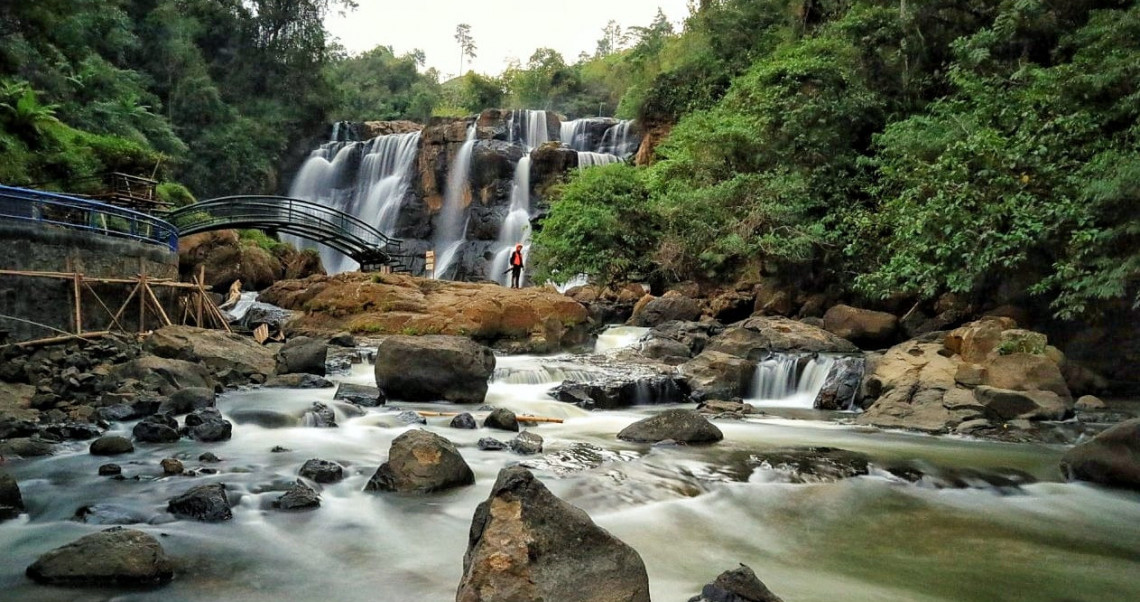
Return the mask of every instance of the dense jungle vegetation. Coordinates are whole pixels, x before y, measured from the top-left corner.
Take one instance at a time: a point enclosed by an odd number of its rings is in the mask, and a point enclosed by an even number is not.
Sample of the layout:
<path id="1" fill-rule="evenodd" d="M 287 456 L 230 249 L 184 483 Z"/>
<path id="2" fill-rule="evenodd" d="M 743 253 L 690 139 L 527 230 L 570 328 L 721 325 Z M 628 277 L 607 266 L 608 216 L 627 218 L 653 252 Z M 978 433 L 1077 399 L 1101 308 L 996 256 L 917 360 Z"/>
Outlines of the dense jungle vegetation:
<path id="1" fill-rule="evenodd" d="M 702 2 L 679 35 L 667 35 L 648 62 L 658 69 L 649 80 L 630 81 L 619 106 L 634 107 L 643 130 L 662 140 L 649 167 L 616 165 L 584 171 L 567 184 L 534 243 L 546 274 L 588 272 L 619 280 L 632 275 L 726 283 L 772 273 L 805 287 L 842 287 L 869 300 L 890 298 L 933 299 L 942 293 L 1023 295 L 1060 318 L 1084 318 L 1140 304 L 1140 3 L 1128 0 L 725 0 Z M 636 48 L 617 58 L 628 61 Z"/>
<path id="2" fill-rule="evenodd" d="M 1084 317 L 1140 302 L 1140 7 L 1136 0 L 700 0 L 681 28 L 659 16 L 643 27 L 606 26 L 594 52 L 570 60 L 545 47 L 498 76 L 471 72 L 442 83 L 418 51 L 398 56 L 387 46 L 350 56 L 329 37 L 322 24 L 330 11 L 353 10 L 353 0 L 41 0 L 0 5 L 0 182 L 76 190 L 81 177 L 112 169 L 158 177 L 169 200 L 282 190 L 282 170 L 297 163 L 333 120 L 410 119 L 465 115 L 490 107 L 550 109 L 572 118 L 602 114 L 636 119 L 655 150 L 646 166 L 616 165 L 579 172 L 565 184 L 534 243 L 540 276 L 589 272 L 609 281 L 631 277 L 723 283 L 775 273 L 804 287 L 838 287 L 869 300 L 896 297 L 932 299 L 945 292 L 983 295 L 1002 287 L 1031 296 L 1059 317 Z"/>

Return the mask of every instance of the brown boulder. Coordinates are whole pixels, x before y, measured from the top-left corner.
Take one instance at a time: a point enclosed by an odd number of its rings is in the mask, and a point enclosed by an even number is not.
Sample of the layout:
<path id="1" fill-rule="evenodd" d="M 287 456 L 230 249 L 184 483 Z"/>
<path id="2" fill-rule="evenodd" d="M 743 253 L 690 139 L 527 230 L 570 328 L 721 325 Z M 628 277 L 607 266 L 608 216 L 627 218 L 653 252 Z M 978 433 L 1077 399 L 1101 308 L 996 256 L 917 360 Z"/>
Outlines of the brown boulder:
<path id="1" fill-rule="evenodd" d="M 160 357 L 202 363 L 213 376 L 228 384 L 247 384 L 255 378 L 260 382 L 274 373 L 274 353 L 272 349 L 258 344 L 251 338 L 216 330 L 174 325 L 156 330 L 144 343 L 144 350 Z"/>
<path id="2" fill-rule="evenodd" d="M 393 440 L 387 461 L 379 467 L 365 487 L 365 491 L 386 491 L 428 493 L 475 483 L 474 474 L 452 443 L 445 438 L 425 430 L 417 429 L 408 431 Z"/>
<path id="3" fill-rule="evenodd" d="M 983 384 L 996 388 L 1020 391 L 1051 391 L 1067 402 L 1071 402 L 1072 398 L 1065 380 L 1056 364 L 1045 356 L 1024 353 L 996 356 L 985 364 L 985 373 Z"/>
<path id="4" fill-rule="evenodd" d="M 673 320 L 684 321 L 696 320 L 701 314 L 701 309 L 699 303 L 691 298 L 678 295 L 669 295 L 658 298 L 652 298 L 635 306 L 633 316 L 629 319 L 629 324 L 634 326 L 651 327 Z"/>
<path id="5" fill-rule="evenodd" d="M 894 341 L 898 328 L 898 318 L 892 314 L 842 305 L 835 305 L 823 315 L 824 329 L 863 347 L 880 348 Z"/>
<path id="6" fill-rule="evenodd" d="M 173 563 L 166 555 L 160 543 L 152 536 L 146 533 L 121 527 L 112 528 L 85 536 L 71 543 L 46 553 L 26 569 L 26 575 L 38 583 L 67 586 L 147 586 L 167 583 L 174 577 Z"/>
<path id="7" fill-rule="evenodd" d="M 983 363 L 1002 341 L 1002 334 L 1005 330 L 1016 328 L 1016 324 L 1008 318 L 992 317 L 969 323 L 953 331 L 946 336 L 944 342 L 947 349 L 956 354 L 961 355 L 966 362 L 977 363 Z"/>
<path id="8" fill-rule="evenodd" d="M 1061 468 L 1068 479 L 1089 481 L 1111 486 L 1140 490 L 1140 419 L 1133 419 L 1118 424 L 1106 430 L 1087 442 L 1076 446 L 1067 451 L 1061 461 Z"/>
<path id="9" fill-rule="evenodd" d="M 695 399 L 731 399 L 745 396 L 755 371 L 754 362 L 732 355 L 707 349 L 695 358 L 681 365 L 679 371 L 688 384 Z"/>
<path id="10" fill-rule="evenodd" d="M 1024 419 L 1033 420 L 1061 420 L 1071 413 L 1071 406 L 1052 391 L 1016 391 L 985 386 L 981 386 L 974 390 L 975 398 L 996 416 L 1004 420 Z"/>
<path id="11" fill-rule="evenodd" d="M 850 342 L 820 328 L 787 318 L 754 316 L 742 322 L 726 328 L 724 332 L 712 338 L 706 349 L 755 360 L 771 352 L 792 352 L 811 353 L 816 352 L 853 353 L 858 351 L 857 347 Z"/>
<path id="12" fill-rule="evenodd" d="M 464 556 L 463 576 L 456 595 L 456 602 L 535 602 L 540 600 L 563 602 L 650 602 L 647 572 L 637 552 L 594 523 L 584 511 L 557 498 L 525 468 L 515 466 L 500 471 L 489 498 L 477 507 L 471 526 L 468 549 Z"/>
<path id="13" fill-rule="evenodd" d="M 422 336 L 393 336 L 385 338 L 378 347 L 375 365 L 376 386 L 390 398 L 408 401 L 428 401 L 445 400 L 463 403 L 483 403 L 495 364 L 495 357 L 490 349 L 463 337 L 436 335 Z"/>

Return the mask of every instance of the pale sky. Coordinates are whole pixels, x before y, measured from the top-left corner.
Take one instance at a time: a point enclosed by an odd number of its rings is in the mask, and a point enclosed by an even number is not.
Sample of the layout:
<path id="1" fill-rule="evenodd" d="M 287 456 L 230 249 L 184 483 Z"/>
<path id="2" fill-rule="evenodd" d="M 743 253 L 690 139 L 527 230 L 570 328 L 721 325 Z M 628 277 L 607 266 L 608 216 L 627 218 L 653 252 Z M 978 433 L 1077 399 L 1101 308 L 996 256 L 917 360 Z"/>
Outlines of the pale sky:
<path id="1" fill-rule="evenodd" d="M 359 8 L 342 16 L 334 13 L 327 20 L 327 28 L 353 55 L 381 45 L 392 46 L 397 55 L 419 48 L 426 53 L 427 67 L 435 67 L 445 80 L 457 74 L 459 67 L 459 49 L 454 37 L 457 24 L 468 23 L 477 48 L 475 61 L 464 60 L 464 72 L 471 68 L 480 73 L 497 74 L 502 72 L 510 59 L 516 58 L 524 64 L 537 47 L 550 47 L 561 53 L 568 64 L 574 64 L 580 52 L 593 53 L 604 26 L 611 18 L 624 27 L 649 25 L 660 6 L 677 31 L 688 14 L 687 0 L 399 0 L 357 0 Z"/>

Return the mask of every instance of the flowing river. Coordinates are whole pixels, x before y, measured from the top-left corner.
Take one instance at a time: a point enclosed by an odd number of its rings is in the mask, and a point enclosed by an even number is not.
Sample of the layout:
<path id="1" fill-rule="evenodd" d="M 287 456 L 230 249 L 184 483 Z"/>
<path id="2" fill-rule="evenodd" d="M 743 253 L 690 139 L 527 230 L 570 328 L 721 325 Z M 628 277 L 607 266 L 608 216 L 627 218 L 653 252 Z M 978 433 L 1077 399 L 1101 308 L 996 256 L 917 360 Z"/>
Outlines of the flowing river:
<path id="1" fill-rule="evenodd" d="M 545 439 L 545 454 L 560 452 L 558 461 L 476 448 L 481 436 L 509 440 L 513 433 L 448 428 L 449 418 L 429 418 L 427 428 L 454 441 L 476 474 L 476 485 L 428 497 L 364 493 L 364 484 L 385 459 L 392 439 L 406 430 L 390 407 L 362 410 L 332 400 L 333 390 L 255 389 L 229 392 L 219 398 L 219 409 L 234 423 L 233 440 L 221 443 L 138 444 L 135 453 L 112 458 L 90 456 L 84 442 L 52 457 L 8 462 L 5 467 L 19 482 L 29 513 L 0 525 L 0 600 L 41 601 L 228 600 L 453 601 L 475 506 L 485 499 L 500 467 L 525 461 L 555 494 L 587 511 L 595 521 L 635 548 L 647 566 L 654 601 L 684 601 L 721 572 L 746 562 L 786 602 L 1105 601 L 1140 599 L 1140 494 L 1062 482 L 1057 467 L 1063 447 L 1002 443 L 871 430 L 838 424 L 819 413 L 765 408 L 770 414 L 739 421 L 716 421 L 726 438 L 712 447 L 643 446 L 616 440 L 619 429 L 662 408 L 650 405 L 623 411 L 587 412 L 544 395 L 567 375 L 545 368 L 541 357 L 510 357 L 501 359 L 486 402 L 521 413 L 565 418 L 565 423 L 531 427 Z M 106 526 L 73 521 L 77 508 L 94 505 L 90 520 L 129 524 L 156 535 L 178 564 L 175 581 L 158 590 L 66 589 L 35 585 L 23 575 L 24 569 L 42 553 Z M 871 474 L 832 482 L 790 483 L 784 474 L 747 460 L 766 449 L 824 445 L 868 454 Z M 348 469 L 345 481 L 323 487 L 321 508 L 295 514 L 270 507 L 309 457 L 338 461 Z M 214 524 L 172 519 L 165 511 L 166 501 L 192 486 L 223 481 L 235 505 L 232 521 Z M 902 462 L 931 474 L 965 474 L 961 488 L 937 488 L 929 478 L 913 484 L 882 469 Z M 302 416 L 315 400 L 335 408 L 339 428 L 303 427 Z M 159 462 L 166 457 L 181 458 L 187 469 L 217 468 L 215 475 L 163 477 Z M 362 364 L 336 380 L 372 384 L 371 367 Z M 127 481 L 95 476 L 99 464 L 119 462 Z M 393 403 L 403 409 L 456 411 L 452 405 Z M 992 484 L 977 474 L 1037 481 L 1029 484 Z M 205 465 L 197 458 L 207 450 L 224 461 Z M 133 423 L 122 423 L 112 430 L 128 436 Z"/>

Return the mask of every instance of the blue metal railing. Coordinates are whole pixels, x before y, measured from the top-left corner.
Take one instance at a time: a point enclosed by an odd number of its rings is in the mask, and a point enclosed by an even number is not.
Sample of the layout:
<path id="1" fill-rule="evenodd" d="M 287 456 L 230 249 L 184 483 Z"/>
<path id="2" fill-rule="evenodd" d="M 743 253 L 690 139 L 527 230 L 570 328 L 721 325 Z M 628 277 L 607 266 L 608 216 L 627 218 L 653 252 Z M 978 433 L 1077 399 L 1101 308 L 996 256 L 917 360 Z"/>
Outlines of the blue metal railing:
<path id="1" fill-rule="evenodd" d="M 176 253 L 178 245 L 178 230 L 168 222 L 143 213 L 91 200 L 34 190 L 4 186 L 0 186 L 0 219 L 8 219 L 52 225 L 70 229 L 95 232 L 109 236 L 129 239 L 151 244 L 165 246 Z"/>

